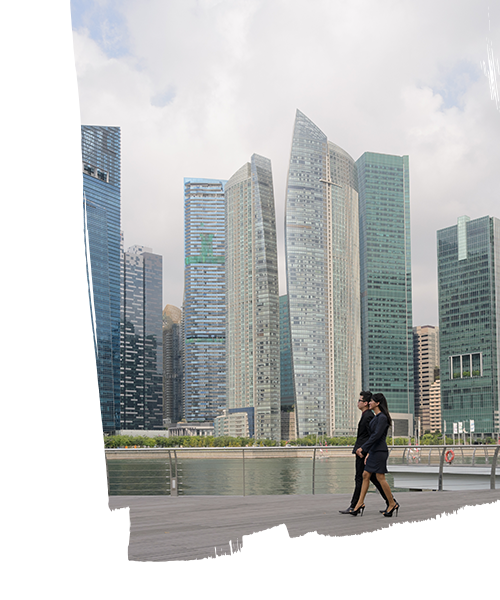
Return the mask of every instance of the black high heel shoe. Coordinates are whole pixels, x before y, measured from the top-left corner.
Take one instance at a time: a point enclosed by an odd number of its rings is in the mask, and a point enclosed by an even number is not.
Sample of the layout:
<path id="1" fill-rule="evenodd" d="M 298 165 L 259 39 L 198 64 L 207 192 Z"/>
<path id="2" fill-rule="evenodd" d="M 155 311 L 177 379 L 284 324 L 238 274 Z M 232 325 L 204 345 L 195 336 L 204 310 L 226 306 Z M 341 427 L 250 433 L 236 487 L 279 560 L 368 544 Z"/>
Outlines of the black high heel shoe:
<path id="1" fill-rule="evenodd" d="M 353 510 L 353 508 L 351 507 L 347 508 L 349 509 L 344 510 L 340 510 L 339 513 L 342 514 L 351 514 Z"/>
<path id="2" fill-rule="evenodd" d="M 382 514 L 386 512 L 388 508 L 389 504 L 387 504 L 385 509 L 378 511 Z M 397 501 L 395 497 L 393 497 L 395 503 L 396 502 L 397 504 Z"/>
<path id="3" fill-rule="evenodd" d="M 396 502 L 395 506 L 391 509 L 391 511 L 386 510 L 383 514 L 384 517 L 392 517 L 395 510 L 396 512 L 396 517 L 398 514 L 398 510 L 400 506 L 400 505 Z"/>
<path id="4" fill-rule="evenodd" d="M 352 516 L 357 516 L 360 512 L 361 510 L 361 516 L 363 516 L 363 513 L 365 508 L 365 504 L 364 504 L 359 507 L 359 508 L 355 510 L 353 509 L 349 514 Z"/>

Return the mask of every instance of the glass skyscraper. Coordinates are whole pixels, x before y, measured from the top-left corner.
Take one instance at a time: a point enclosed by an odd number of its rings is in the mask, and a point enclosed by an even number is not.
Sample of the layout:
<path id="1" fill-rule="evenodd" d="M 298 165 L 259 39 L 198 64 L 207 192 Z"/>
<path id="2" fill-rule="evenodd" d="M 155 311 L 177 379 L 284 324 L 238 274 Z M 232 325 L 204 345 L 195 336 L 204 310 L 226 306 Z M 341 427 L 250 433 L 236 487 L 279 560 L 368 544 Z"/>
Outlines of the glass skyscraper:
<path id="1" fill-rule="evenodd" d="M 185 227 L 184 231 L 185 253 L 183 324 L 184 407 L 184 418 L 189 422 L 212 422 L 226 407 L 226 303 L 225 280 L 225 217 L 224 180 L 192 178 L 184 178 Z"/>
<path id="2" fill-rule="evenodd" d="M 152 249 L 142 246 L 134 246 L 124 253 L 123 268 L 123 297 L 121 375 L 121 430 L 147 430 L 163 428 L 163 344 L 162 321 L 162 256 L 152 253 Z"/>
<path id="3" fill-rule="evenodd" d="M 183 415 L 182 410 L 183 377 L 182 360 L 182 337 L 181 332 L 182 310 L 172 305 L 166 305 L 163 311 L 163 408 L 164 412 L 163 416 L 165 424 L 176 423 L 180 421 Z"/>
<path id="4" fill-rule="evenodd" d="M 342 149 L 329 141 L 324 133 L 302 113 L 297 110 L 293 135 L 288 178 L 285 224 L 286 266 L 289 303 L 297 425 L 297 435 L 349 435 L 355 432 L 357 421 L 356 401 L 361 387 L 361 336 L 360 332 L 358 180 L 354 160 Z"/>
<path id="5" fill-rule="evenodd" d="M 446 423 L 446 434 L 453 434 L 453 423 L 462 423 L 462 427 L 469 433 L 473 422 L 474 433 L 498 436 L 499 432 L 500 310 L 500 219 L 487 216 L 473 220 L 464 216 L 458 218 L 457 225 L 437 231 L 439 310 L 441 393 L 442 403 L 442 418 Z"/>
<path id="6" fill-rule="evenodd" d="M 108 243 L 106 211 L 85 199 L 71 194 L 70 199 L 70 328 L 71 342 L 70 375 L 70 396 L 71 434 L 91 434 L 115 430 L 115 403 L 113 381 L 113 354 L 112 350 L 109 281 Z"/>
<path id="7" fill-rule="evenodd" d="M 414 404 L 413 343 L 410 223 L 409 172 L 409 156 L 398 156 L 366 152 L 357 161 L 359 188 L 360 234 L 361 318 L 362 352 L 362 389 L 383 393 L 387 398 L 389 409 L 393 418 L 395 435 L 407 435 L 412 432 Z"/>
<path id="8" fill-rule="evenodd" d="M 254 154 L 250 162 L 241 167 L 229 180 L 225 186 L 226 204 L 226 279 L 227 301 L 227 406 L 229 410 L 253 408 L 255 438 L 281 440 L 280 398 L 279 296 L 275 214 L 271 163 L 267 158 Z"/>
<path id="9" fill-rule="evenodd" d="M 121 212 L 120 199 L 120 127 L 88 126 L 81 127 L 82 137 L 82 160 L 85 227 L 86 231 L 87 267 L 89 278 L 96 359 L 103 431 L 109 434 L 120 427 L 120 265 L 121 258 L 120 243 L 120 216 Z"/>

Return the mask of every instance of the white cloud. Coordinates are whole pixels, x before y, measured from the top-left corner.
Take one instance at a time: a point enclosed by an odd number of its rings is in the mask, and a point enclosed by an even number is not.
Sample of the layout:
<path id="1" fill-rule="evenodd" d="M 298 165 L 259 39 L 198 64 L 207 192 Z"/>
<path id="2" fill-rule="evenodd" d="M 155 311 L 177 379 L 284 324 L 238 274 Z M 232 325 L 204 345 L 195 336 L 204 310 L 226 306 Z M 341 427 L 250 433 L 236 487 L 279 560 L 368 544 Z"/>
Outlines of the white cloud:
<path id="1" fill-rule="evenodd" d="M 164 303 L 181 304 L 183 287 L 183 210 L 182 181 L 184 176 L 228 178 L 256 152 L 272 159 L 280 250 L 281 292 L 285 291 L 282 230 L 287 169 L 295 108 L 300 108 L 335 142 L 357 159 L 365 150 L 410 155 L 414 305 L 414 323 L 437 323 L 435 238 L 437 229 L 454 224 L 458 215 L 466 213 L 473 218 L 497 213 L 498 186 L 495 176 L 500 116 L 490 96 L 488 79 L 481 73 L 481 62 L 487 59 L 486 37 L 499 39 L 500 21 L 492 12 L 488 26 L 487 2 L 399 2 L 253 1 L 128 2 L 122 5 L 128 36 L 129 55 L 110 59 L 83 30 L 75 34 L 75 49 L 83 123 L 119 124 L 122 128 L 123 178 L 123 224 L 126 244 L 145 243 L 164 256 Z"/>

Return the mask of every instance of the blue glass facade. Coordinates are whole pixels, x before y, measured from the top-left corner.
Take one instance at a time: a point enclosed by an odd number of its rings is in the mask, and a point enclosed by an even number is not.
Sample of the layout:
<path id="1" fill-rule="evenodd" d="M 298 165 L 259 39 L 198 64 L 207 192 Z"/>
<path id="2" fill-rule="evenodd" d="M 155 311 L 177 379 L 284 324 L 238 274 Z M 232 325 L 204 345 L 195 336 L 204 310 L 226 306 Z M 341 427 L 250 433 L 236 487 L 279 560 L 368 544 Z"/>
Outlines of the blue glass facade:
<path id="1" fill-rule="evenodd" d="M 291 343 L 289 319 L 288 300 L 288 295 L 283 295 L 279 297 L 279 306 L 280 320 L 279 324 L 280 332 L 280 373 L 281 409 L 292 409 L 295 404 L 295 399 L 293 385 L 293 367 L 291 349 Z"/>
<path id="2" fill-rule="evenodd" d="M 414 410 L 413 338 L 410 227 L 409 164 L 408 156 L 398 156 L 366 152 L 357 160 L 359 186 L 360 238 L 360 270 L 363 389 L 383 393 L 387 399 L 390 412 L 408 416 L 395 420 L 396 434 L 407 435 L 412 426 L 412 417 Z"/>
<path id="3" fill-rule="evenodd" d="M 70 379 L 70 402 L 71 434 L 92 434 L 115 429 L 115 409 L 113 379 L 113 360 L 111 338 L 111 325 L 109 291 L 109 274 L 106 211 L 81 197 L 70 195 L 70 334 L 71 338 Z"/>
<path id="4" fill-rule="evenodd" d="M 184 404 L 184 418 L 189 422 L 212 422 L 226 407 L 226 301 L 225 278 L 225 217 L 224 180 L 184 178 L 184 191 L 185 223 L 184 227 L 185 253 L 183 324 Z"/>
<path id="5" fill-rule="evenodd" d="M 163 429 L 163 342 L 162 319 L 162 257 L 152 253 L 151 249 L 141 246 L 134 246 L 124 253 L 123 268 L 123 301 L 121 371 L 121 429 L 136 430 L 145 429 Z"/>
<path id="6" fill-rule="evenodd" d="M 120 243 L 120 222 L 121 216 L 120 193 L 120 127 L 82 126 L 82 161 L 84 204 L 88 245 L 87 259 L 91 262 L 87 266 L 92 283 L 92 300 L 94 313 L 96 357 L 103 432 L 111 432 L 119 428 L 120 416 L 120 265 L 121 258 Z"/>
<path id="7" fill-rule="evenodd" d="M 453 423 L 462 423 L 465 430 L 470 433 L 470 422 L 474 420 L 474 433 L 498 436 L 499 431 L 500 311 L 500 219 L 486 216 L 472 221 L 467 217 L 459 217 L 458 224 L 437 232 L 441 392 L 442 404 L 442 418 L 446 423 L 446 433 L 450 436 L 453 432 Z"/>

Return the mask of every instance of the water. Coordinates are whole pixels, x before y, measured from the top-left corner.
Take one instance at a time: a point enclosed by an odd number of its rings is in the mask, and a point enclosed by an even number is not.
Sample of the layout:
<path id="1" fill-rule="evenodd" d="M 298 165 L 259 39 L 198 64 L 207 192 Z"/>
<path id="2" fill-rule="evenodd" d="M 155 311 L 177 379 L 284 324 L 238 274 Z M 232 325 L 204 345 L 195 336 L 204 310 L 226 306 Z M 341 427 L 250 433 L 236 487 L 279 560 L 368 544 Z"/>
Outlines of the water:
<path id="1" fill-rule="evenodd" d="M 278 457 L 276 458 L 257 458 L 245 459 L 243 476 L 243 460 L 233 459 L 206 459 L 186 458 L 179 461 L 179 494 L 184 495 L 263 495 L 312 494 L 313 462 L 312 458 Z M 161 459 L 112 459 L 107 461 L 109 495 L 164 495 L 170 493 L 169 472 L 169 461 Z M 316 494 L 352 493 L 354 485 L 354 466 L 355 462 L 353 457 L 330 457 L 315 460 L 315 475 L 314 490 Z M 393 486 L 393 478 L 391 474 L 386 474 L 391 490 Z"/>

